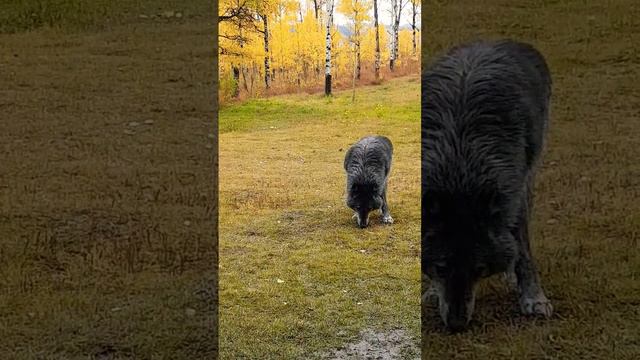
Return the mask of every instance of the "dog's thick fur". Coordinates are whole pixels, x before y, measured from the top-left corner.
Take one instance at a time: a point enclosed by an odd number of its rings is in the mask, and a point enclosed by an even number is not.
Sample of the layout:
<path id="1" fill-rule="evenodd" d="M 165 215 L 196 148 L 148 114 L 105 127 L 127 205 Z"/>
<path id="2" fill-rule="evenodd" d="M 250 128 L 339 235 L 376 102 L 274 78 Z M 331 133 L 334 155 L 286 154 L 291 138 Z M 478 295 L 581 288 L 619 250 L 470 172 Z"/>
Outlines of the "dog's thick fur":
<path id="1" fill-rule="evenodd" d="M 390 214 L 386 198 L 388 177 L 391 169 L 393 147 L 391 141 L 383 136 L 369 136 L 361 139 L 348 150 L 345 156 L 344 167 L 347 177 L 347 206 L 354 210 L 358 226 L 362 228 L 367 227 L 369 223 L 369 213 L 374 210 L 380 209 L 382 213 L 382 222 L 389 224 L 394 222 Z"/>
<path id="2" fill-rule="evenodd" d="M 539 284 L 537 272 L 530 250 L 528 229 L 536 164 L 542 150 L 547 126 L 551 88 L 551 77 L 543 56 L 530 45 L 507 40 L 499 41 L 478 41 L 454 48 L 433 63 L 422 78 L 422 269 L 437 290 L 441 317 L 449 329 L 456 331 L 465 329 L 472 315 L 475 301 L 475 286 L 479 279 L 501 272 L 516 274 L 522 313 L 551 316 L 552 307 Z"/>

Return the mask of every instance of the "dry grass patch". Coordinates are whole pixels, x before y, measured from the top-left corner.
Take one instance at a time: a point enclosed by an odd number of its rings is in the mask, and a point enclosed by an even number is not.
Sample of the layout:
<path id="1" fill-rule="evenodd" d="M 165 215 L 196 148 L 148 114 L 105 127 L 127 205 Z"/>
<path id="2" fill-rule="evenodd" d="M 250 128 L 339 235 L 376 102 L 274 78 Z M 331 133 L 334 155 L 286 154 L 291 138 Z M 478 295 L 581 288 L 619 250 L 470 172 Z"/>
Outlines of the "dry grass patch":
<path id="1" fill-rule="evenodd" d="M 211 138 L 212 58 L 210 19 L 205 17 L 209 4 L 199 3 L 201 16 L 185 21 L 134 21 L 116 26 L 78 32 L 76 27 L 55 26 L 11 34 L 0 34 L 0 110 L 3 116 L 0 143 L 3 155 L 0 183 L 0 352 L 6 359 L 165 359 L 212 358 L 217 346 L 213 329 L 215 241 L 212 220 L 214 210 Z"/>

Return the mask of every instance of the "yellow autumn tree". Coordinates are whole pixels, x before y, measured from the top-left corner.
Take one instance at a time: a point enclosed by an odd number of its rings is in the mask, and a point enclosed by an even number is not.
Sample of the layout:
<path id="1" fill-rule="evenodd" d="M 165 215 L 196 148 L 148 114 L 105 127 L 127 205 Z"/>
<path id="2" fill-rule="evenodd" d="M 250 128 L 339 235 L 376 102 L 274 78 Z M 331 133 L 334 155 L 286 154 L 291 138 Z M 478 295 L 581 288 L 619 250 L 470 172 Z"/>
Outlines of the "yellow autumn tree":
<path id="1" fill-rule="evenodd" d="M 315 5 L 324 3 L 307 1 L 305 7 L 301 0 L 221 0 L 219 12 L 220 54 L 220 92 L 222 99 L 242 96 L 259 96 L 266 92 L 288 92 L 305 87 L 318 87 L 324 80 L 326 25 L 327 14 L 324 8 Z M 355 67 L 359 74 L 362 69 L 373 72 L 373 64 L 375 60 L 375 33 L 369 15 L 373 0 L 341 0 L 334 11 L 343 13 L 349 20 L 349 34 L 342 33 L 335 22 L 331 30 L 332 38 L 332 78 L 345 85 L 351 81 Z M 389 35 L 380 23 L 380 45 L 383 62 L 389 60 Z M 400 59 L 409 56 L 406 47 L 413 43 L 405 38 L 409 35 L 402 33 L 401 39 Z"/>
<path id="2" fill-rule="evenodd" d="M 365 26 L 367 21 L 370 20 L 369 11 L 371 10 L 373 3 L 369 0 L 341 0 L 338 6 L 338 11 L 344 15 L 349 20 L 350 40 L 353 45 L 355 56 L 356 78 L 359 79 L 361 75 L 361 45 L 363 37 L 365 33 Z"/>
<path id="3" fill-rule="evenodd" d="M 335 27 L 332 33 L 332 52 L 333 74 L 332 76 L 337 82 L 343 78 L 349 79 L 353 70 L 351 64 L 352 59 L 349 39 L 337 30 Z"/>
<path id="4" fill-rule="evenodd" d="M 365 63 L 369 63 L 373 66 L 375 59 L 375 27 L 369 27 L 363 37 L 361 48 L 362 56 L 362 61 Z M 384 63 L 388 61 L 389 57 L 389 47 L 388 36 L 385 26 L 379 23 L 379 36 L 380 48 L 381 62 Z"/>
<path id="5" fill-rule="evenodd" d="M 293 57 L 294 61 L 294 68 L 298 77 L 297 83 L 301 85 L 318 77 L 322 67 L 322 62 L 324 54 L 324 35 L 321 27 L 319 27 L 313 11 L 309 9 L 304 16 L 301 22 L 296 22 L 290 42 L 288 39 L 281 39 L 285 44 L 289 44 L 294 47 Z"/>
<path id="6" fill-rule="evenodd" d="M 419 51 L 414 54 L 413 45 L 413 35 L 411 29 L 403 29 L 399 31 L 398 58 L 395 63 L 400 66 L 408 66 L 410 61 L 415 63 L 419 61 Z M 419 37 L 416 37 L 417 46 L 420 47 L 420 41 Z"/>

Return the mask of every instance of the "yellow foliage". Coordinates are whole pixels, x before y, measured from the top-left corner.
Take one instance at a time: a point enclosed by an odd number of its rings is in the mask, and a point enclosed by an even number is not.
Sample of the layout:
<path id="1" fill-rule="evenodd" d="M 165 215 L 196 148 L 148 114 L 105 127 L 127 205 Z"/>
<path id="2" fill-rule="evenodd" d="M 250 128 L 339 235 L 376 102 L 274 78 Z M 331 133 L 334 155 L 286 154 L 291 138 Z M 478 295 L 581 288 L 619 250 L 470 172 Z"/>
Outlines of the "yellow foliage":
<path id="1" fill-rule="evenodd" d="M 299 0 L 220 0 L 220 16 L 240 13 L 237 9 L 244 4 L 242 15 L 219 22 L 220 44 L 220 75 L 227 85 L 224 89 L 232 89 L 245 88 L 251 96 L 265 88 L 265 56 L 269 57 L 270 83 L 274 85 L 294 86 L 317 85 L 323 83 L 325 67 L 326 14 L 320 14 L 318 20 L 312 7 L 307 7 L 308 11 L 302 14 Z M 353 42 L 360 42 L 361 62 L 372 64 L 375 58 L 375 30 L 371 24 L 369 13 L 372 6 L 372 0 L 339 0 L 335 12 L 341 12 L 349 19 L 352 35 L 359 33 L 359 37 L 350 39 L 340 33 L 334 23 L 332 30 L 332 77 L 337 80 L 351 79 L 353 71 L 354 52 L 352 47 Z M 379 30 L 381 57 L 381 66 L 384 67 L 389 58 L 389 36 L 384 26 L 380 25 Z M 403 30 L 400 34 L 400 59 L 411 56 L 412 52 L 411 31 Z M 264 21 L 266 17 L 268 28 L 268 53 L 265 49 Z M 239 78 L 233 79 L 234 69 Z"/>
<path id="2" fill-rule="evenodd" d="M 398 46 L 399 56 L 400 59 L 405 58 L 413 57 L 414 55 L 412 41 L 412 29 L 402 29 L 399 33 L 399 42 Z M 420 52 L 420 33 L 416 33 L 416 45 L 417 43 L 416 57 Z"/>
<path id="3" fill-rule="evenodd" d="M 363 37 L 361 45 L 361 56 L 363 61 L 366 62 L 371 61 L 371 62 L 375 61 L 375 29 L 376 28 L 372 27 L 367 30 Z M 379 40 L 381 56 L 381 61 L 383 64 L 389 59 L 389 55 L 388 36 L 386 28 L 381 24 L 379 24 Z"/>

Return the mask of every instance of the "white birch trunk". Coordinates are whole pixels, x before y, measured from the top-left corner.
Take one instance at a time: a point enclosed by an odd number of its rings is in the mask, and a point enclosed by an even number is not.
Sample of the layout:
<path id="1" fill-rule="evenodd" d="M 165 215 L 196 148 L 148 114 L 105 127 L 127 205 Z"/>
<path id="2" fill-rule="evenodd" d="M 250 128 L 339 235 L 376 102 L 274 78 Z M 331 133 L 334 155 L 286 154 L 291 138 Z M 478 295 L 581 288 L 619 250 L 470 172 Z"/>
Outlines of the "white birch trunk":
<path id="1" fill-rule="evenodd" d="M 326 5 L 327 16 L 326 27 L 326 40 L 325 63 L 325 95 L 327 96 L 331 95 L 331 58 L 332 42 L 331 35 L 331 31 L 333 20 L 333 16 L 334 0 L 327 0 Z"/>
<path id="2" fill-rule="evenodd" d="M 271 71 L 270 64 L 270 60 L 269 35 L 269 31 L 267 13 L 261 16 L 263 20 L 264 32 L 264 49 L 265 53 L 264 62 L 264 66 L 265 72 L 264 76 L 265 85 L 266 89 L 269 89 L 271 84 L 271 79 L 270 75 Z"/>
<path id="3" fill-rule="evenodd" d="M 380 47 L 379 34 L 378 11 L 377 0 L 373 0 L 374 14 L 375 39 L 375 61 L 374 65 L 375 73 L 375 78 L 377 81 L 380 77 L 380 64 L 381 60 Z"/>

